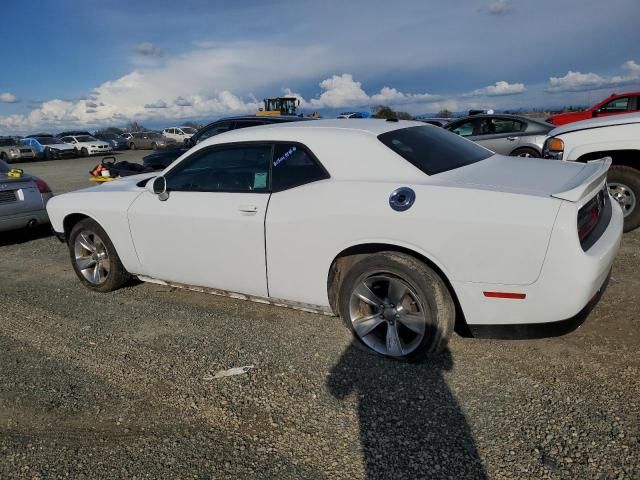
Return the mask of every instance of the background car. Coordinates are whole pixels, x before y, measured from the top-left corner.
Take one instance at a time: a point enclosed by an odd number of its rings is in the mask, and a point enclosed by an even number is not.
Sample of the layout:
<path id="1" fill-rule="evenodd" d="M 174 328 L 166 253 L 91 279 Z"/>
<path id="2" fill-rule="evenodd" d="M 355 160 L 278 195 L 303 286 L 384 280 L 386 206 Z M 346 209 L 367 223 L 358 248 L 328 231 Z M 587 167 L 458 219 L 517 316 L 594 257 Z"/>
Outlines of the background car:
<path id="1" fill-rule="evenodd" d="M 609 97 L 586 110 L 577 112 L 566 112 L 550 116 L 546 121 L 557 126 L 598 117 L 629 113 L 640 111 L 640 92 L 629 92 L 620 94 L 613 94 Z"/>
<path id="2" fill-rule="evenodd" d="M 92 136 L 91 132 L 79 130 L 72 130 L 68 131 L 60 132 L 56 137 L 60 138 L 70 136 Z"/>
<path id="3" fill-rule="evenodd" d="M 554 127 L 552 125 L 525 117 L 513 115 L 487 114 L 478 114 L 455 120 L 447 124 L 444 128 L 479 144 L 497 153 L 512 156 L 535 157 L 542 157 L 542 149 L 547 133 Z"/>
<path id="4" fill-rule="evenodd" d="M 543 157 L 559 160 L 585 162 L 609 156 L 612 160 L 612 165 L 608 173 L 607 180 L 611 196 L 620 204 L 624 215 L 624 231 L 627 232 L 640 227 L 640 112 L 623 115 L 611 116 L 575 122 L 557 127 L 550 132 L 543 149 Z"/>
<path id="5" fill-rule="evenodd" d="M 310 120 L 294 116 L 239 116 L 237 117 L 230 117 L 217 120 L 203 127 L 194 135 L 176 149 L 161 151 L 153 153 L 144 157 L 143 162 L 144 166 L 152 168 L 156 170 L 165 168 L 185 152 L 193 146 L 211 137 L 227 131 L 262 125 Z"/>
<path id="6" fill-rule="evenodd" d="M 585 310 L 605 285 L 622 236 L 622 211 L 609 198 L 605 184 L 609 160 L 601 160 L 582 165 L 538 159 L 511 158 L 495 154 L 444 129 L 415 122 L 372 120 L 325 120 L 232 131 L 201 142 L 159 176 L 136 176 L 55 197 L 47 206 L 55 233 L 68 242 L 71 264 L 80 281 L 92 291 L 107 292 L 119 288 L 134 276 L 146 281 L 274 303 L 340 315 L 361 346 L 379 354 L 404 360 L 415 360 L 445 349 L 457 319 L 474 333 L 502 331 L 506 336 L 536 336 Z"/>
<path id="7" fill-rule="evenodd" d="M 0 160 L 4 160 L 6 162 L 14 162 L 24 160 L 33 159 L 37 156 L 35 151 L 27 145 L 23 144 L 21 141 L 11 137 L 0 138 Z"/>
<path id="8" fill-rule="evenodd" d="M 97 139 L 89 135 L 81 135 L 77 136 L 69 136 L 63 137 L 59 140 L 71 144 L 77 149 L 81 156 L 85 157 L 90 155 L 107 153 L 112 151 L 112 147 L 106 142 Z"/>
<path id="9" fill-rule="evenodd" d="M 132 137 L 128 141 L 130 149 L 150 149 L 154 150 L 178 147 L 180 145 L 174 140 L 168 138 L 157 132 L 139 132 L 133 133 Z"/>
<path id="10" fill-rule="evenodd" d="M 450 118 L 428 117 L 419 117 L 421 118 L 416 118 L 415 120 L 437 126 L 443 127 L 448 124 L 455 120 L 456 119 Z"/>
<path id="11" fill-rule="evenodd" d="M 197 133 L 197 129 L 191 127 L 183 126 L 181 127 L 174 127 L 163 129 L 162 133 L 165 137 L 174 139 L 179 143 L 191 137 Z"/>
<path id="12" fill-rule="evenodd" d="M 7 175 L 11 168 L 6 162 L 0 160 L 0 231 L 5 231 L 24 228 L 32 228 L 49 222 L 46 210 L 46 204 L 53 195 L 47 183 L 36 177 L 23 173 L 20 178 L 12 178 Z"/>
<path id="13" fill-rule="evenodd" d="M 74 145 L 64 142 L 58 138 L 46 136 L 39 136 L 37 137 L 27 137 L 22 140 L 24 144 L 28 146 L 34 150 L 40 158 L 51 159 L 77 157 L 79 153 L 77 149 Z"/>
<path id="14" fill-rule="evenodd" d="M 124 150 L 129 148 L 129 142 L 124 138 L 119 135 L 112 133 L 102 133 L 98 132 L 93 136 L 96 138 L 110 144 L 113 150 Z"/>

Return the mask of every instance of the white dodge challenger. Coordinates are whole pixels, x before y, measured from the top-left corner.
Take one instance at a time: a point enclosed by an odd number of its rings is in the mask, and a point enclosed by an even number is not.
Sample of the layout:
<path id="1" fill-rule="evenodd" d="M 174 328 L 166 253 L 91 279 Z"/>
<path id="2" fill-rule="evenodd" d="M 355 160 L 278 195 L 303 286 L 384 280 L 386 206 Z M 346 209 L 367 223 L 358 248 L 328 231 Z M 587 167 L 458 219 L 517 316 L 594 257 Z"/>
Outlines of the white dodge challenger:
<path id="1" fill-rule="evenodd" d="M 242 129 L 215 136 L 186 152 L 158 176 L 128 177 L 95 187 L 54 197 L 46 206 L 55 232 L 68 243 L 73 269 L 88 288 L 103 292 L 119 288 L 133 275 L 141 280 L 340 315 L 361 345 L 388 356 L 412 361 L 443 349 L 455 326 L 478 336 L 525 337 L 557 334 L 574 328 L 603 291 L 621 239 L 623 219 L 619 205 L 610 199 L 605 183 L 609 158 L 581 164 L 539 159 L 500 156 L 439 127 L 413 122 L 357 119 L 297 122 Z"/>

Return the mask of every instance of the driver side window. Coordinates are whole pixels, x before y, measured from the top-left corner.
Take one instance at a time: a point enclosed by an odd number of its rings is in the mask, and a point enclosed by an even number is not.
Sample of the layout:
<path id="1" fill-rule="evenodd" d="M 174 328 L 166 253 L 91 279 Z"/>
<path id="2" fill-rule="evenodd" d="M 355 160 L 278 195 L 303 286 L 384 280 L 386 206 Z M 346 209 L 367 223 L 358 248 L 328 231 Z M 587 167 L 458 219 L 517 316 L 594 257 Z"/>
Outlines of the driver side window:
<path id="1" fill-rule="evenodd" d="M 166 174 L 167 190 L 174 191 L 221 192 L 251 192 L 260 193 L 269 191 L 269 170 L 272 149 L 270 145 L 259 144 L 205 148 L 197 152 Z"/>
<path id="2" fill-rule="evenodd" d="M 197 138 L 196 143 L 200 143 L 206 139 L 219 134 L 231 130 L 232 122 L 222 122 L 222 123 L 214 125 L 200 133 Z"/>
<path id="3" fill-rule="evenodd" d="M 629 108 L 629 103 L 630 97 L 620 97 L 609 102 L 599 109 L 604 113 L 618 113 L 627 111 Z"/>

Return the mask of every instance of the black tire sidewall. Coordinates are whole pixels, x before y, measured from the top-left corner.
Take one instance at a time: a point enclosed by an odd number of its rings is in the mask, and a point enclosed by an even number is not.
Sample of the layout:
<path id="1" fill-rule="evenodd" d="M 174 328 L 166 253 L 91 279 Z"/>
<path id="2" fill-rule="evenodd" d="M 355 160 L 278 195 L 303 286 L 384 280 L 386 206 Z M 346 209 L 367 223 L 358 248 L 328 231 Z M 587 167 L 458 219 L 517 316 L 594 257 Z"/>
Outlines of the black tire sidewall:
<path id="1" fill-rule="evenodd" d="M 635 195 L 636 201 L 636 205 L 634 210 L 628 216 L 624 218 L 624 232 L 628 232 L 637 228 L 640 226 L 640 170 L 630 167 L 622 165 L 613 165 L 610 169 L 607 176 L 607 182 L 611 182 L 624 184 L 632 190 Z"/>
<path id="2" fill-rule="evenodd" d="M 345 276 L 340 289 L 338 300 L 338 308 L 340 316 L 347 327 L 352 332 L 356 346 L 374 354 L 377 354 L 361 340 L 354 330 L 350 319 L 349 304 L 352 291 L 363 279 L 376 273 L 385 273 L 399 278 L 408 283 L 418 295 L 423 308 L 429 315 L 431 322 L 427 327 L 431 332 L 426 334 L 420 345 L 408 355 L 401 357 L 382 356 L 396 360 L 414 362 L 423 360 L 427 355 L 440 352 L 445 348 L 455 322 L 455 306 L 446 286 L 438 274 L 422 262 L 409 255 L 397 252 L 382 252 L 375 254 L 371 254 L 356 262 Z"/>
<path id="3" fill-rule="evenodd" d="M 528 158 L 541 158 L 541 155 L 534 149 L 526 147 L 522 147 L 524 148 L 518 148 L 511 153 L 511 156 L 519 156 L 523 153 L 528 153 L 532 156 Z"/>
<path id="4" fill-rule="evenodd" d="M 109 292 L 118 289 L 128 281 L 129 275 L 122 264 L 115 248 L 109 237 L 102 227 L 93 219 L 87 218 L 76 223 L 69 234 L 68 247 L 72 266 L 77 276 L 86 287 L 91 290 L 101 292 Z M 84 230 L 89 230 L 98 235 L 104 244 L 107 250 L 111 264 L 111 270 L 108 274 L 106 281 L 99 285 L 95 285 L 87 281 L 77 267 L 75 260 L 75 256 L 74 247 L 76 238 Z"/>

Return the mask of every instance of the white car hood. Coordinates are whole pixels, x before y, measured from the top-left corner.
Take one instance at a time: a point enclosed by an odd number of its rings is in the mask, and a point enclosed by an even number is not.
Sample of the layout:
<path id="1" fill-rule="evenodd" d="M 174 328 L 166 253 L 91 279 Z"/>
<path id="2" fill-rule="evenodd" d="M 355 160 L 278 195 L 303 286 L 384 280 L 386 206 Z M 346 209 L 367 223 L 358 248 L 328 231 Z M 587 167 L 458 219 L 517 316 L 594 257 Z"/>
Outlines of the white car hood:
<path id="1" fill-rule="evenodd" d="M 585 176 L 580 174 L 590 164 L 533 158 L 493 155 L 485 160 L 463 167 L 452 170 L 432 177 L 437 183 L 442 183 L 453 186 L 541 196 L 549 196 L 575 188 Z M 599 167 L 589 166 L 589 170 L 600 168 Z"/>

